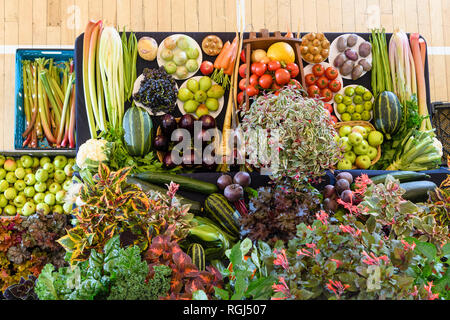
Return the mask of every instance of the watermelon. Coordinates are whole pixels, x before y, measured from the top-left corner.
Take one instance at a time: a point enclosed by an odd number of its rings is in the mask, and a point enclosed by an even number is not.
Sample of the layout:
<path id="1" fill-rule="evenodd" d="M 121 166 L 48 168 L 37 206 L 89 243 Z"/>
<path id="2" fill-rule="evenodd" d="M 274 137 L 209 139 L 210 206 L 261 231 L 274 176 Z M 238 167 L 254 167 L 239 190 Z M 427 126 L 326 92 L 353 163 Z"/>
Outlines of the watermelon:
<path id="1" fill-rule="evenodd" d="M 388 91 L 384 91 L 379 94 L 376 99 L 374 104 L 373 113 L 373 119 L 375 128 L 386 136 L 387 139 L 391 139 L 392 135 L 393 135 L 398 131 L 400 127 L 402 122 L 402 118 L 403 108 L 397 96 L 392 92 Z"/>
<path id="2" fill-rule="evenodd" d="M 132 156 L 144 156 L 148 154 L 152 145 L 153 131 L 153 124 L 150 116 L 147 111 L 137 106 L 134 105 L 126 111 L 123 118 L 124 140 L 125 146 L 128 152 Z"/>

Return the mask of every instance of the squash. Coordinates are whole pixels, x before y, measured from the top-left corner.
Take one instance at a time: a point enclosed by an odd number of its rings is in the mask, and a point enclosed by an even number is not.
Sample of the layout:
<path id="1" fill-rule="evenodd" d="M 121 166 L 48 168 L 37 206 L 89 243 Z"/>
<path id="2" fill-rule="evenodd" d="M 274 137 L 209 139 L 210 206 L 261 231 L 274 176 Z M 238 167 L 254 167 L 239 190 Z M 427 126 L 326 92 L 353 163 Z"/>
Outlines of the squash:
<path id="1" fill-rule="evenodd" d="M 388 91 L 384 91 L 379 94 L 376 99 L 374 104 L 373 113 L 373 120 L 375 128 L 379 131 L 383 133 L 388 140 L 398 131 L 401 125 L 402 120 L 403 110 L 402 106 L 397 96 L 392 92 Z"/>
<path id="2" fill-rule="evenodd" d="M 123 119 L 124 139 L 124 143 L 128 153 L 132 156 L 144 156 L 148 154 L 152 145 L 153 131 L 153 123 L 147 111 L 135 105 L 134 105 L 126 111 Z"/>
<path id="3" fill-rule="evenodd" d="M 189 246 L 187 253 L 191 258 L 193 263 L 199 270 L 200 271 L 204 271 L 206 267 L 205 251 L 201 244 L 197 243 L 194 243 Z"/>
<path id="4" fill-rule="evenodd" d="M 240 231 L 240 227 L 239 223 L 240 215 L 238 211 L 234 209 L 228 201 L 223 195 L 218 193 L 214 193 L 209 196 L 205 201 L 204 207 L 208 217 L 212 219 L 218 223 L 223 229 L 223 230 L 232 235 L 235 236 L 239 235 Z"/>
<path id="5" fill-rule="evenodd" d="M 283 62 L 287 64 L 295 62 L 295 54 L 294 50 L 291 45 L 285 42 L 277 42 L 273 44 L 272 44 L 267 51 L 267 56 L 270 60 L 275 61 Z"/>

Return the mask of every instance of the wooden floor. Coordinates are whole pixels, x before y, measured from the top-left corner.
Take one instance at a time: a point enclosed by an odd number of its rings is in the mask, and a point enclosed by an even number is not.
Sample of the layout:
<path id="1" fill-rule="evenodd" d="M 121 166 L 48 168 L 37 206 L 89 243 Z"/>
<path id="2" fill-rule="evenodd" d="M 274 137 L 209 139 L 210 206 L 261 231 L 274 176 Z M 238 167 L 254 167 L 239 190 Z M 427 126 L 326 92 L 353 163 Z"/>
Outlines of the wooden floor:
<path id="1" fill-rule="evenodd" d="M 235 31 L 235 0 L 0 0 L 0 151 L 13 151 L 14 112 L 15 54 L 16 47 L 32 46 L 39 47 L 44 45 L 55 46 L 73 46 L 74 40 L 83 31 L 88 19 L 103 19 L 106 23 L 138 31 Z M 431 97 L 432 101 L 450 101 L 450 0 L 246 0 L 246 22 L 256 30 L 265 27 L 272 31 L 286 31 L 288 26 L 295 32 L 300 31 L 365 32 L 374 27 L 384 26 L 389 33 L 398 27 L 408 32 L 420 32 L 427 40 L 430 47 L 430 71 Z"/>

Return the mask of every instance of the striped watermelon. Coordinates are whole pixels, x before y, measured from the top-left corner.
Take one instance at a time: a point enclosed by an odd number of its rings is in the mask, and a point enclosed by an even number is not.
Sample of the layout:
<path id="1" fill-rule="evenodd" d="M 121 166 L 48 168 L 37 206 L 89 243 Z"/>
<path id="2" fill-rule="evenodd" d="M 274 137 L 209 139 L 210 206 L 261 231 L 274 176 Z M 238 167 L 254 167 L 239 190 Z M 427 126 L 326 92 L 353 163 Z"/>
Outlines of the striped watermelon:
<path id="1" fill-rule="evenodd" d="M 150 116 L 146 110 L 134 105 L 125 112 L 123 120 L 124 138 L 125 146 L 129 154 L 133 156 L 144 156 L 148 154 L 152 145 L 153 133 L 153 124 Z"/>
<path id="2" fill-rule="evenodd" d="M 391 136 L 395 134 L 399 129 L 401 125 L 402 119 L 403 109 L 401 104 L 397 96 L 392 92 L 388 91 L 384 91 L 379 94 L 375 101 L 373 109 L 373 119 L 375 128 L 379 131 L 385 134 L 387 139 L 391 139 Z"/>

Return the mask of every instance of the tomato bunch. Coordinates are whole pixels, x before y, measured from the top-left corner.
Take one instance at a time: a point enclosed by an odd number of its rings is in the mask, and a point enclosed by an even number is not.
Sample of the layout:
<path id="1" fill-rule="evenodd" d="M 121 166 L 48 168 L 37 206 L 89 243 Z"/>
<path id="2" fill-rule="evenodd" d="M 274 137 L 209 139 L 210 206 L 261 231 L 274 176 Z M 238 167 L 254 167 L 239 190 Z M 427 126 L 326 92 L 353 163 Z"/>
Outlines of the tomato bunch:
<path id="1" fill-rule="evenodd" d="M 337 69 L 331 66 L 325 69 L 322 64 L 315 64 L 312 68 L 312 73 L 305 75 L 305 81 L 307 88 L 308 95 L 311 97 L 319 96 L 324 102 L 328 102 L 332 100 L 334 93 L 338 92 L 342 88 L 342 83 L 337 79 L 339 74 Z"/>
<path id="2" fill-rule="evenodd" d="M 270 61 L 269 63 L 255 62 L 250 65 L 250 69 L 251 73 L 249 79 L 249 83 L 247 87 L 246 82 L 246 78 L 247 64 L 245 63 L 239 67 L 239 75 L 241 79 L 239 83 L 239 88 L 241 91 L 238 95 L 238 103 L 240 104 L 244 97 L 244 91 L 250 97 L 257 96 L 260 92 L 260 90 L 273 90 L 275 91 L 290 83 L 299 86 L 301 86 L 299 82 L 295 79 L 299 73 L 299 66 L 295 63 L 282 64 L 278 61 Z"/>

